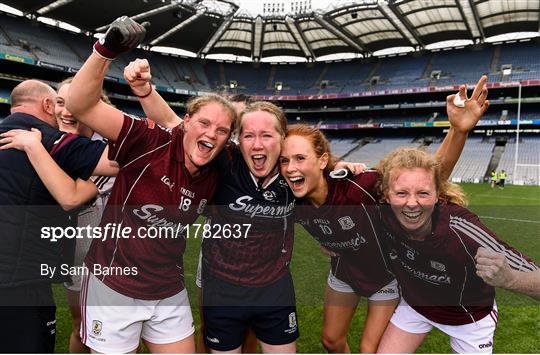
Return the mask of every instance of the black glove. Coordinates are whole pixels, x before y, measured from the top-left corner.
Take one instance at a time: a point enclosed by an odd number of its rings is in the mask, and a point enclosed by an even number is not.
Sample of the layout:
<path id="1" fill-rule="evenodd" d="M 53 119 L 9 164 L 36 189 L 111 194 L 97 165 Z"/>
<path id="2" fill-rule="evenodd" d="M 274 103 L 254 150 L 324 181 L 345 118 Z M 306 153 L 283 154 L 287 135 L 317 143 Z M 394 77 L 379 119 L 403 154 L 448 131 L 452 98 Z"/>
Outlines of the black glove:
<path id="1" fill-rule="evenodd" d="M 115 59 L 119 55 L 132 49 L 137 47 L 143 40 L 146 34 L 146 30 L 150 25 L 149 21 L 140 24 L 125 15 L 114 20 L 109 27 L 105 35 L 94 44 L 94 52 L 106 59 L 111 60 Z"/>

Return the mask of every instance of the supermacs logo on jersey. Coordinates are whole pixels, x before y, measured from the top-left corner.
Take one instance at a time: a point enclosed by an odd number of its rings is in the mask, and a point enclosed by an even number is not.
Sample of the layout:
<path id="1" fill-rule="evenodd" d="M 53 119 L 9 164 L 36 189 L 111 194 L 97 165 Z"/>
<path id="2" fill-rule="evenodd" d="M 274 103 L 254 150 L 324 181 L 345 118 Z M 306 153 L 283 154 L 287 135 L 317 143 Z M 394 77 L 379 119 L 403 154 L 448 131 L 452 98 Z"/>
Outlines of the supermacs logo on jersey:
<path id="1" fill-rule="evenodd" d="M 243 212 L 251 218 L 256 217 L 286 217 L 290 216 L 295 205 L 294 199 L 290 204 L 276 205 L 278 204 L 270 205 L 265 205 L 257 203 L 250 203 L 253 199 L 253 197 L 245 195 L 237 198 L 235 202 L 228 205 L 231 210 Z"/>

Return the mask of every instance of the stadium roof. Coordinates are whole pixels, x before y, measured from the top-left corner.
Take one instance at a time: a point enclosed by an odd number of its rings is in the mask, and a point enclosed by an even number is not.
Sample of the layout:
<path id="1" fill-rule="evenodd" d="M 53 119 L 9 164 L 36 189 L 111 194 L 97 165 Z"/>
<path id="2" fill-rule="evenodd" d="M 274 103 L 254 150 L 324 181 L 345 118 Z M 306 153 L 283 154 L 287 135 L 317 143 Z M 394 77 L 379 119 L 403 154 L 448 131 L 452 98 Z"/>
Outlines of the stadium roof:
<path id="1" fill-rule="evenodd" d="M 373 52 L 394 47 L 410 47 L 414 49 L 422 49 L 431 44 L 449 40 L 469 40 L 475 43 L 482 42 L 488 37 L 514 32 L 538 32 L 540 21 L 540 0 L 370 0 L 342 2 L 332 8 L 282 16 L 251 16 L 234 1 L 221 0 L 0 0 L 5 4 L 21 11 L 28 16 L 41 16 L 68 23 L 87 32 L 103 32 L 106 25 L 121 15 L 128 15 L 140 21 L 150 21 L 152 25 L 145 40 L 145 46 L 161 46 L 177 48 L 195 53 L 201 58 L 213 54 L 226 54 L 249 57 L 255 61 L 274 56 L 295 56 L 313 60 L 324 55 L 342 53 L 352 53 L 369 57 Z"/>

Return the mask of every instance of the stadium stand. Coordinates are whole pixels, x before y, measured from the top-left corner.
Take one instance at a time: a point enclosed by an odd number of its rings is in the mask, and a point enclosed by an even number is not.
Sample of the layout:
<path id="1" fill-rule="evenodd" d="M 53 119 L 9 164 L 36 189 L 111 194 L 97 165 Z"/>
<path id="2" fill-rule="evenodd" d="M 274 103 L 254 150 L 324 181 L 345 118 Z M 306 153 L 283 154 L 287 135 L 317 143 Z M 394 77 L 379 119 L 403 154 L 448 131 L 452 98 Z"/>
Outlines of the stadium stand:
<path id="1" fill-rule="evenodd" d="M 339 158 L 344 156 L 352 150 L 358 146 L 358 140 L 349 138 L 334 138 L 329 140 L 331 153 Z"/>
<path id="2" fill-rule="evenodd" d="M 362 91 L 367 89 L 364 83 L 367 79 L 368 74 L 373 70 L 375 61 L 362 61 L 355 60 L 350 61 L 331 63 L 327 63 L 324 68 L 318 84 L 320 85 L 323 81 L 327 82 L 326 88 L 321 89 L 321 93 L 332 92 L 355 91 Z"/>
<path id="3" fill-rule="evenodd" d="M 410 55 L 408 56 L 400 56 L 380 59 L 377 67 L 378 69 L 373 72 L 372 77 L 378 76 L 379 78 L 376 85 L 374 85 L 374 89 L 398 88 L 402 88 L 426 86 L 426 83 L 419 81 L 421 78 L 430 59 L 430 55 L 414 56 Z"/>
<path id="4" fill-rule="evenodd" d="M 480 74 L 487 73 L 492 81 L 540 79 L 540 64 L 537 59 L 540 54 L 540 48 L 534 40 L 529 43 L 472 46 L 465 49 L 416 52 L 411 54 L 389 57 L 358 59 L 325 63 L 299 63 L 292 65 L 261 63 L 236 63 L 175 57 L 141 50 L 137 50 L 113 62 L 109 76 L 121 78 L 124 66 L 135 57 L 148 57 L 154 64 L 155 84 L 187 90 L 240 92 L 252 94 L 273 95 L 321 94 L 434 86 L 456 85 L 462 83 L 474 83 Z M 18 18 L 0 13 L 0 51 L 16 55 L 20 55 L 58 65 L 79 68 L 83 61 L 87 57 L 92 39 L 85 36 L 54 29 L 26 18 Z M 513 68 L 510 76 L 502 76 L 502 66 Z M 282 91 L 278 92 L 275 88 L 275 83 L 283 83 Z M 237 82 L 237 87 L 230 91 L 230 82 Z"/>
<path id="5" fill-rule="evenodd" d="M 0 22 L 5 36 L 10 38 L 13 45 L 8 48 L 21 49 L 20 54 L 51 63 L 79 67 L 80 59 L 57 35 L 58 31 L 46 26 L 39 26 L 33 21 L 26 19 L 18 19 L 3 15 Z"/>
<path id="6" fill-rule="evenodd" d="M 505 170 L 508 174 L 507 182 L 512 184 L 529 185 L 540 185 L 540 137 L 526 137 L 522 138 L 518 147 L 518 164 L 527 164 L 532 166 L 517 166 L 517 170 L 514 171 L 515 154 L 516 146 L 516 142 L 508 142 L 502 155 L 497 168 L 497 171 Z"/>
<path id="7" fill-rule="evenodd" d="M 510 81 L 519 80 L 538 79 L 540 76 L 540 63 L 538 59 L 540 55 L 540 49 L 538 45 L 534 43 L 521 43 L 517 44 L 503 44 L 499 46 L 500 50 L 500 56 L 496 66 L 498 71 L 497 74 L 490 76 L 490 80 L 499 81 L 507 80 Z M 511 66 L 512 72 L 508 77 L 503 77 L 500 69 L 504 66 Z"/>
<path id="8" fill-rule="evenodd" d="M 495 145 L 493 142 L 482 143 L 482 137 L 469 137 L 466 143 L 460 158 L 455 167 L 451 175 L 450 179 L 455 182 L 465 182 L 478 183 L 482 182 L 490 163 L 493 149 Z M 433 143 L 427 147 L 427 151 L 431 153 L 435 153 L 439 147 L 441 143 Z"/>
<path id="9" fill-rule="evenodd" d="M 488 73 L 492 82 L 540 79 L 540 47 L 537 40 L 527 42 L 477 45 L 461 49 L 417 52 L 411 54 L 386 57 L 373 57 L 331 62 L 317 62 L 290 64 L 244 63 L 180 57 L 137 49 L 113 61 L 108 76 L 121 79 L 125 64 L 136 58 L 148 58 L 152 66 L 153 83 L 168 91 L 172 88 L 192 95 L 193 91 L 208 92 L 212 91 L 266 95 L 298 95 L 333 94 L 452 85 L 476 82 L 480 73 Z M 447 121 L 444 98 L 432 96 L 414 97 L 405 109 L 400 108 L 404 98 L 375 96 L 362 102 L 318 101 L 303 107 L 307 102 L 291 103 L 286 110 L 290 123 L 327 124 L 365 124 L 398 125 L 404 122 L 423 123 Z M 94 38 L 57 29 L 23 17 L 16 17 L 0 13 L 0 52 L 27 57 L 64 67 L 68 76 L 67 68 L 78 69 L 90 52 Z M 336 155 L 355 161 L 364 161 L 373 166 L 389 151 L 400 145 L 421 145 L 409 139 L 385 139 L 359 147 L 363 142 L 350 138 L 332 137 L 332 148 Z M 455 181 L 472 182 L 482 181 L 490 161 L 495 141 L 488 143 L 470 138 L 452 176 Z M 496 170 L 505 169 L 509 174 L 508 183 L 538 184 L 540 180 L 537 167 L 518 167 L 515 178 L 513 172 L 514 143 L 508 143 Z M 512 120 L 517 118 L 515 102 L 509 105 L 502 102 L 508 94 L 503 92 L 498 98 L 502 103 L 492 105 L 482 119 L 486 121 Z M 539 141 L 527 137 L 520 146 L 520 164 L 539 164 Z M 534 101 L 522 106 L 521 120 L 540 120 L 540 109 Z M 143 115 L 143 111 L 132 102 L 124 103 L 122 108 L 135 115 Z M 10 91 L 2 88 L 0 94 L 3 98 L 2 111 L 7 113 L 6 99 Z M 503 75 L 502 68 L 512 68 L 511 75 Z M 434 143 L 427 149 L 435 151 L 439 143 Z M 276 83 L 282 83 L 282 90 L 276 90 Z"/>
<path id="10" fill-rule="evenodd" d="M 287 95 L 295 95 L 301 93 L 310 93 L 309 89 L 314 87 L 315 82 L 322 72 L 323 66 L 313 63 L 309 65 L 275 65 L 273 69 L 275 69 L 275 73 L 273 77 L 273 84 L 280 82 L 283 84 L 282 94 Z"/>
<path id="11" fill-rule="evenodd" d="M 440 71 L 440 79 L 430 81 L 431 86 L 458 85 L 464 83 L 473 83 L 480 74 L 488 74 L 490 70 L 490 65 L 493 54 L 493 47 L 479 47 L 477 48 L 470 48 L 448 51 L 435 52 L 432 54 L 431 65 L 432 71 Z"/>
<path id="12" fill-rule="evenodd" d="M 388 138 L 383 140 L 379 140 L 367 144 L 345 156 L 348 161 L 361 162 L 365 164 L 369 167 L 375 167 L 384 156 L 388 153 L 399 147 L 419 147 L 421 143 L 413 142 L 411 138 Z"/>

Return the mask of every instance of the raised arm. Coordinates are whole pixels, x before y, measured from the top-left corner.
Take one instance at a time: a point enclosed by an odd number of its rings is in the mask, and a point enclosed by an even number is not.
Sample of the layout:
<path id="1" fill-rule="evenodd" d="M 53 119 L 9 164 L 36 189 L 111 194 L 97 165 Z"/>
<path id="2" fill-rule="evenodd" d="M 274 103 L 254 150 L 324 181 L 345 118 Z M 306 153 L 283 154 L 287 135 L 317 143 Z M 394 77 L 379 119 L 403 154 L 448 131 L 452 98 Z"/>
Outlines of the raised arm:
<path id="1" fill-rule="evenodd" d="M 144 38 L 146 32 L 145 28 L 128 17 L 123 16 L 112 23 L 104 37 L 95 43 L 93 52 L 73 79 L 66 102 L 67 109 L 82 122 L 107 139 L 115 141 L 119 135 L 123 122 L 123 113 L 119 110 L 100 101 L 104 78 L 111 61 L 120 54 L 128 51 L 138 46 Z"/>
<path id="2" fill-rule="evenodd" d="M 124 77 L 130 86 L 133 93 L 138 97 L 146 116 L 154 121 L 159 125 L 166 128 L 173 128 L 180 124 L 182 121 L 170 107 L 157 91 L 153 87 L 151 83 L 151 74 L 149 62 L 145 59 L 137 59 L 128 64 L 124 70 Z"/>
<path id="3" fill-rule="evenodd" d="M 489 107 L 489 102 L 487 99 L 488 90 L 486 86 L 487 76 L 482 76 L 474 88 L 471 97 L 467 99 L 467 90 L 466 85 L 461 85 L 458 94 L 450 95 L 447 98 L 447 113 L 451 127 L 441 145 L 435 154 L 442 164 L 443 179 L 448 179 L 463 150 L 468 134 L 476 125 L 481 117 Z"/>
<path id="4" fill-rule="evenodd" d="M 0 150 L 14 148 L 25 152 L 38 175 L 48 190 L 63 209 L 67 211 L 81 205 L 97 196 L 98 190 L 95 184 L 91 181 L 87 181 L 80 179 L 74 180 L 59 167 L 41 143 L 41 132 L 34 128 L 30 131 L 22 130 L 14 130 L 2 133 L 0 143 L 5 144 L 0 147 Z"/>
<path id="5" fill-rule="evenodd" d="M 480 247 L 475 257 L 476 262 L 477 274 L 487 283 L 492 286 L 506 289 L 511 291 L 525 294 L 536 299 L 540 300 L 540 269 L 527 272 L 515 270 L 510 267 L 506 258 L 503 254 L 499 253 Z"/>

